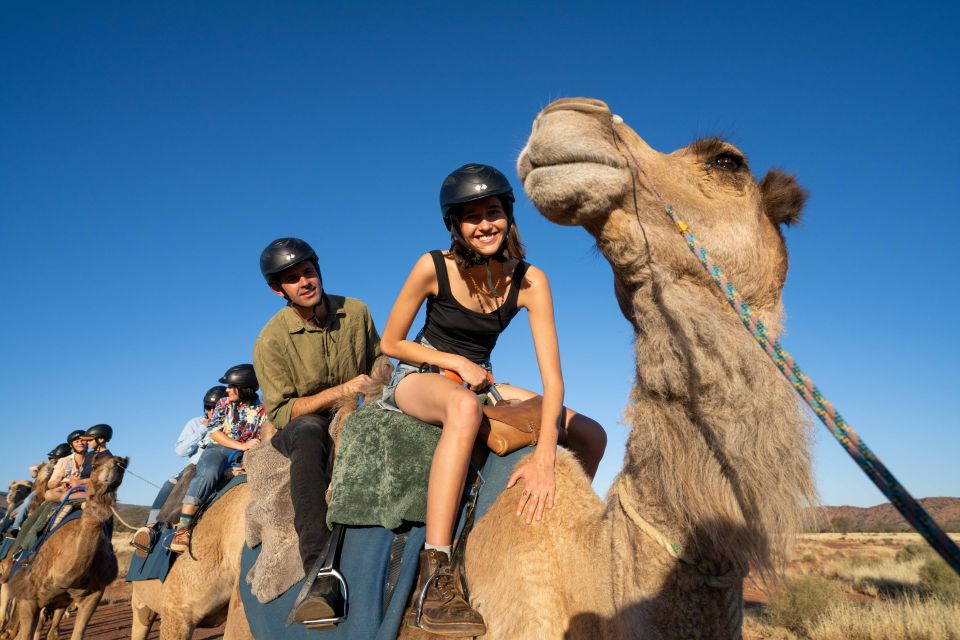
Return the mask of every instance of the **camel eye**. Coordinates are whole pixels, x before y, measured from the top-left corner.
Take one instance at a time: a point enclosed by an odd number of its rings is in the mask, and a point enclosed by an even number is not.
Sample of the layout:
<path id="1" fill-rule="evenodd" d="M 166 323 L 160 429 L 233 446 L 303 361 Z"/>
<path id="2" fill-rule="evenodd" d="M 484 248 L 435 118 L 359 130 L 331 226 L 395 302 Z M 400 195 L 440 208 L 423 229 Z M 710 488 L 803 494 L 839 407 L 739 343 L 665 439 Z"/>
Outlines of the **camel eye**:
<path id="1" fill-rule="evenodd" d="M 718 169 L 731 173 L 739 171 L 743 165 L 743 160 L 738 156 L 728 152 L 724 152 L 712 159 L 709 164 Z"/>

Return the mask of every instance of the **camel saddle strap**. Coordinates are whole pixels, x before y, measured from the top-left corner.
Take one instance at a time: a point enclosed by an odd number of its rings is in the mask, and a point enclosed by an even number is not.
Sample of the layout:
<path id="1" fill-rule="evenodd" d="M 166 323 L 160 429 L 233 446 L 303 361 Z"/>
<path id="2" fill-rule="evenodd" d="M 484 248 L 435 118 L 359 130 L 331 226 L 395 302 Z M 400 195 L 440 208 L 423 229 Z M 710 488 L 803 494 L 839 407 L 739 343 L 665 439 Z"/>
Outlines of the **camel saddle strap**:
<path id="1" fill-rule="evenodd" d="M 503 456 L 527 446 L 536 445 L 539 439 L 542 402 L 542 396 L 538 395 L 523 401 L 505 400 L 494 405 L 486 405 L 482 407 L 484 418 L 481 423 L 479 436 L 485 440 L 489 449 L 497 455 Z M 565 441 L 565 429 L 560 429 L 558 435 L 560 445 Z M 561 412 L 561 425 L 563 422 L 564 408 Z"/>

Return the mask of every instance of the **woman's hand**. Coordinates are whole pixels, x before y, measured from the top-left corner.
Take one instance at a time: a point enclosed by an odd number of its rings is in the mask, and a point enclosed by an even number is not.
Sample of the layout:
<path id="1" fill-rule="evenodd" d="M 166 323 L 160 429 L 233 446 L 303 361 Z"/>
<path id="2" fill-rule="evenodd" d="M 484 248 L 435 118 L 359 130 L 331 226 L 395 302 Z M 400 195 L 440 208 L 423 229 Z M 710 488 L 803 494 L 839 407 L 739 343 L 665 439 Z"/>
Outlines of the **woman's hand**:
<path id="1" fill-rule="evenodd" d="M 260 438 L 253 438 L 243 443 L 243 450 L 245 451 L 250 449 L 260 444 L 261 442 Z"/>
<path id="2" fill-rule="evenodd" d="M 555 495 L 556 491 L 553 460 L 549 461 L 534 455 L 512 473 L 507 484 L 508 490 L 522 478 L 524 482 L 524 488 L 517 506 L 516 516 L 522 516 L 527 508 L 526 523 L 530 524 L 534 519 L 540 522 L 545 508 L 553 508 L 555 503 Z"/>
<path id="3" fill-rule="evenodd" d="M 487 370 L 463 357 L 462 361 L 453 369 L 468 386 L 472 391 L 481 391 L 488 385 L 489 381 Z"/>

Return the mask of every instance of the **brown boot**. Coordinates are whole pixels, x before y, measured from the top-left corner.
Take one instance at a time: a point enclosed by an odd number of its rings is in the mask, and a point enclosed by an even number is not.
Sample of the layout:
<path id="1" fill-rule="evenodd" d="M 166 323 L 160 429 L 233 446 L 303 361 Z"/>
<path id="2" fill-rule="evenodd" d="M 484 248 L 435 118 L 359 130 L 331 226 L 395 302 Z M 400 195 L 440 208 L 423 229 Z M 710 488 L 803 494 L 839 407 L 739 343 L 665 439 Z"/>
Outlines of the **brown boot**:
<path id="1" fill-rule="evenodd" d="M 460 637 L 481 636 L 487 631 L 481 615 L 472 608 L 464 598 L 460 590 L 460 585 L 451 571 L 449 556 L 445 553 L 434 549 L 420 551 L 418 584 L 415 598 L 414 625 L 430 633 L 447 636 Z M 419 612 L 419 625 L 416 617 Z"/>

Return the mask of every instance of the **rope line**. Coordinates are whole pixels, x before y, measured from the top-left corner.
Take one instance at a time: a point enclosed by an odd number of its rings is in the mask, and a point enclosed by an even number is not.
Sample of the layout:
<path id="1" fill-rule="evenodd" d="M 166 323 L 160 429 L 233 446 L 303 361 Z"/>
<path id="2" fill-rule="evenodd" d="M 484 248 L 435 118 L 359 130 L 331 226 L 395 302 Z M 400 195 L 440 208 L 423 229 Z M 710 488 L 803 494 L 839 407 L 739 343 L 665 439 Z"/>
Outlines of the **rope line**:
<path id="1" fill-rule="evenodd" d="M 111 510 L 116 520 L 117 520 L 125 527 L 133 531 L 137 531 L 138 527 L 133 526 L 128 523 L 120 516 L 115 507 L 111 507 Z"/>
<path id="2" fill-rule="evenodd" d="M 772 360 L 780 371 L 857 464 L 910 524 L 955 571 L 960 575 L 960 549 L 874 454 L 867 445 L 801 369 L 796 361 L 782 347 L 779 340 L 771 341 L 769 333 L 762 321 L 754 318 L 752 308 L 741 296 L 683 220 L 676 214 L 672 205 L 664 198 L 619 133 L 614 129 L 614 135 L 631 157 L 633 162 L 663 206 L 665 214 L 675 225 L 689 248 L 739 317 L 742 323 Z"/>

